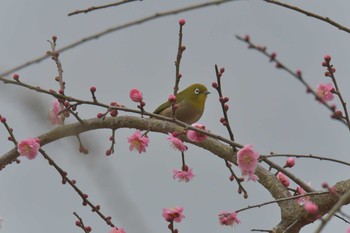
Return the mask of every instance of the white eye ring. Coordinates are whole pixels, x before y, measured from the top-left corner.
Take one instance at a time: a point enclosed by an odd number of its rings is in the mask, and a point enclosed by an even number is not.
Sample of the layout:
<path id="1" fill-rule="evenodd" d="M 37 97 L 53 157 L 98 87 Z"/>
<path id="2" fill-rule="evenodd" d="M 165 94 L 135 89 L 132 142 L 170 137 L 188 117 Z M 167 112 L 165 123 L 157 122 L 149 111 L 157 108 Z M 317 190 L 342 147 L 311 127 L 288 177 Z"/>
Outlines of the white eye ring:
<path id="1" fill-rule="evenodd" d="M 197 96 L 200 92 L 200 91 L 197 87 L 194 91 L 194 92 Z"/>

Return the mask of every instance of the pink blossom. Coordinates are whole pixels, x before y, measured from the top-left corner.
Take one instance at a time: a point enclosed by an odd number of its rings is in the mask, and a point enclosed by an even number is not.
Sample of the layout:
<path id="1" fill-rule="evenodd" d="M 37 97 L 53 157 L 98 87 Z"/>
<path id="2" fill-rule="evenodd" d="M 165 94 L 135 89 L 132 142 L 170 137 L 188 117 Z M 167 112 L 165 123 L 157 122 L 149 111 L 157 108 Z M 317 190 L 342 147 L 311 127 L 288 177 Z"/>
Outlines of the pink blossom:
<path id="1" fill-rule="evenodd" d="M 166 221 L 172 222 L 173 221 L 177 222 L 181 222 L 183 218 L 185 218 L 186 217 L 182 214 L 183 210 L 183 207 L 175 207 L 173 208 L 163 208 L 162 216 L 164 217 Z"/>
<path id="2" fill-rule="evenodd" d="M 285 187 L 289 187 L 290 183 L 290 182 L 287 176 L 281 172 L 278 172 L 277 177 L 277 178 Z"/>
<path id="3" fill-rule="evenodd" d="M 187 170 L 183 169 L 184 170 L 179 170 L 173 169 L 173 178 L 178 180 L 179 182 L 183 181 L 188 182 L 196 175 L 192 172 L 192 168 L 187 168 Z"/>
<path id="4" fill-rule="evenodd" d="M 304 208 L 306 211 L 307 212 L 311 214 L 316 214 L 318 211 L 318 206 L 314 203 L 312 201 L 308 201 L 304 204 Z"/>
<path id="5" fill-rule="evenodd" d="M 146 152 L 146 147 L 147 147 L 149 142 L 149 138 L 146 136 L 144 136 L 142 135 L 140 130 L 136 130 L 131 136 L 127 138 L 130 145 L 129 147 L 130 151 L 134 150 L 134 149 L 138 151 L 139 153 Z"/>
<path id="6" fill-rule="evenodd" d="M 130 92 L 130 97 L 132 101 L 136 102 L 140 102 L 144 99 L 143 98 L 142 92 L 141 92 L 137 89 L 133 88 Z"/>
<path id="7" fill-rule="evenodd" d="M 248 181 L 251 180 L 255 181 L 259 179 L 258 178 L 254 173 L 258 162 L 258 158 L 260 157 L 259 153 L 255 152 L 253 149 L 253 145 L 251 144 L 247 144 L 237 152 L 237 161 L 238 165 L 241 170 L 243 176 L 248 176 Z"/>
<path id="8" fill-rule="evenodd" d="M 61 110 L 59 101 L 56 98 L 52 103 L 52 108 L 48 113 L 48 118 L 50 121 L 52 125 L 61 125 L 63 124 L 63 120 L 61 115 L 58 115 L 58 114 Z"/>
<path id="9" fill-rule="evenodd" d="M 19 142 L 17 146 L 18 149 L 17 150 L 21 156 L 25 156 L 29 159 L 31 160 L 35 158 L 37 155 L 40 148 L 40 140 L 37 138 L 28 138 Z"/>
<path id="10" fill-rule="evenodd" d="M 326 84 L 319 84 L 317 87 L 316 93 L 317 95 L 321 100 L 325 102 L 333 100 L 334 97 L 332 93 L 332 90 L 334 90 L 332 83 L 328 83 Z"/>
<path id="11" fill-rule="evenodd" d="M 237 214 L 234 210 L 233 212 L 221 211 L 219 214 L 219 221 L 221 225 L 232 226 L 235 224 L 239 224 L 241 221 L 237 218 Z"/>
<path id="12" fill-rule="evenodd" d="M 121 228 L 117 229 L 116 227 L 114 227 L 108 232 L 111 233 L 126 233 L 124 229 L 125 228 Z"/>
<path id="13" fill-rule="evenodd" d="M 346 233 L 350 233 L 350 227 L 348 227 Z"/>
<path id="14" fill-rule="evenodd" d="M 202 142 L 207 139 L 207 135 L 202 134 L 192 130 L 188 130 L 187 133 L 187 135 L 188 139 L 194 142 Z M 205 126 L 198 123 L 194 123 L 193 125 L 192 123 L 192 126 L 200 129 L 205 130 Z"/>
<path id="15" fill-rule="evenodd" d="M 168 135 L 167 140 L 168 140 L 172 143 L 172 147 L 175 149 L 179 150 L 179 151 L 183 152 L 187 150 L 187 146 L 185 146 L 183 142 L 178 138 L 174 136 L 175 135 L 169 133 L 169 137 Z"/>
<path id="16" fill-rule="evenodd" d="M 308 196 L 304 196 L 302 197 L 301 197 L 296 200 L 299 205 L 303 205 L 307 202 L 309 201 L 310 197 Z M 306 194 L 305 190 L 299 186 L 297 188 L 297 194 L 299 195 Z"/>
<path id="17" fill-rule="evenodd" d="M 170 103 L 176 103 L 176 96 L 174 94 L 170 94 L 172 95 L 169 95 L 168 100 Z"/>
<path id="18" fill-rule="evenodd" d="M 295 164 L 295 158 L 291 158 L 293 157 L 287 159 L 285 164 L 284 167 L 285 168 L 290 167 L 288 168 L 292 168 Z"/>

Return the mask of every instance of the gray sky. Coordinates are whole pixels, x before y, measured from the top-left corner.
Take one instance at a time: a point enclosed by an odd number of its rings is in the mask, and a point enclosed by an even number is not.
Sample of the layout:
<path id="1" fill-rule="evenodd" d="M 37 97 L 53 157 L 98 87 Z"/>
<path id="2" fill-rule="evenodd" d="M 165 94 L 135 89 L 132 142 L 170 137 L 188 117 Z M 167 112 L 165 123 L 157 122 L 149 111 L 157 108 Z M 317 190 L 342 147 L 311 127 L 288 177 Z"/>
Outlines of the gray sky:
<path id="1" fill-rule="evenodd" d="M 293 70 L 301 69 L 306 80 L 315 88 L 318 83 L 331 81 L 323 76 L 324 70 L 321 64 L 324 54 L 330 54 L 336 69 L 336 76 L 345 99 L 350 97 L 348 34 L 322 22 L 262 1 L 238 1 L 230 3 L 162 18 L 107 35 L 66 52 L 60 56 L 67 85 L 66 94 L 83 99 L 91 99 L 89 87 L 95 84 L 99 101 L 106 103 L 116 101 L 130 107 L 137 107 L 129 98 L 129 90 L 136 87 L 143 92 L 147 110 L 152 111 L 172 92 L 175 74 L 175 60 L 178 37 L 178 19 L 186 18 L 183 41 L 186 47 L 181 66 L 182 79 L 179 88 L 198 82 L 207 85 L 212 93 L 208 98 L 205 112 L 200 122 L 213 132 L 225 136 L 226 132 L 219 122 L 221 115 L 217 95 L 210 85 L 215 80 L 214 63 L 226 69 L 223 78 L 224 94 L 230 98 L 230 118 L 237 142 L 244 144 L 252 143 L 261 154 L 275 153 L 316 154 L 349 161 L 349 132 L 342 124 L 330 119 L 328 111 L 307 94 L 299 82 L 284 72 L 276 69 L 261 54 L 247 49 L 245 44 L 235 39 L 235 35 L 249 34 L 253 42 L 267 46 L 268 51 L 276 51 L 278 57 Z M 75 138 L 65 138 L 44 148 L 62 168 L 68 172 L 68 176 L 76 179 L 80 188 L 88 194 L 93 203 L 100 204 L 103 213 L 112 217 L 115 224 L 126 229 L 127 233 L 138 232 L 169 232 L 167 225 L 161 215 L 163 207 L 184 206 L 185 221 L 176 225 L 180 232 L 249 232 L 252 228 L 269 229 L 279 222 L 279 209 L 274 205 L 239 213 L 242 223 L 233 230 L 218 224 L 217 214 L 222 210 L 234 210 L 272 200 L 270 194 L 257 183 L 245 183 L 250 198 L 246 200 L 236 193 L 237 185 L 228 181 L 229 173 L 222 160 L 203 150 L 190 145 L 186 155 L 188 165 L 193 168 L 197 177 L 189 183 L 179 183 L 172 179 L 172 169 L 181 167 L 180 154 L 170 148 L 165 135 L 150 134 L 150 144 L 145 154 L 130 153 L 125 139 L 135 130 L 122 129 L 117 131 L 116 153 L 107 158 L 104 154 L 109 145 L 110 131 L 105 130 L 83 133 L 82 137 L 90 152 L 87 156 L 77 153 L 78 145 Z M 4 71 L 45 53 L 49 48 L 47 40 L 57 34 L 59 47 L 108 28 L 156 13 L 202 1 L 153 1 L 149 0 L 70 17 L 66 15 L 74 10 L 107 3 L 109 1 L 54 1 L 2 0 L 0 10 L 0 27 L 2 31 L 0 47 L 0 70 Z M 41 156 L 31 162 L 23 158 L 21 165 L 12 165 L 1 171 L 0 215 L 5 219 L 0 233 L 35 232 L 82 232 L 74 224 L 76 219 L 72 213 L 76 211 L 95 232 L 109 232 L 109 227 L 86 207 L 82 207 L 80 197 L 67 185 L 63 186 L 57 173 Z M 53 128 L 46 119 L 52 98 L 14 86 L 0 85 L 0 114 L 6 116 L 18 139 L 39 135 Z M 323 180 L 332 183 L 349 178 L 349 168 L 332 163 L 300 159 L 291 171 L 318 190 Z M 338 0 L 315 0 L 293 3 L 303 8 L 331 18 L 344 25 L 350 22 L 349 9 L 350 3 Z M 57 89 L 59 85 L 54 81 L 57 71 L 53 61 L 48 60 L 18 72 L 22 81 L 49 89 Z M 334 218 L 324 232 L 345 232 L 346 224 Z M 0 128 L 0 149 L 2 154 L 13 148 L 4 130 Z M 86 106 L 79 109 L 79 114 L 85 118 L 95 117 L 101 109 Z M 303 232 L 313 232 L 318 223 L 304 227 Z M 66 123 L 75 121 L 71 117 Z M 342 210 L 349 212 L 349 206 Z"/>

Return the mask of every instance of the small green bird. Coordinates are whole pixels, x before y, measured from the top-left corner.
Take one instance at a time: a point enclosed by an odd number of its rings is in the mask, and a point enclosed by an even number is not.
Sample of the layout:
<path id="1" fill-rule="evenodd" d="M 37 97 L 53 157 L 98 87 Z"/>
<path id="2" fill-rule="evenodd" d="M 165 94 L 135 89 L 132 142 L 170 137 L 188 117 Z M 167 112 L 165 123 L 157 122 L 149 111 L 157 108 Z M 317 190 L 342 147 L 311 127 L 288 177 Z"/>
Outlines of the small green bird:
<path id="1" fill-rule="evenodd" d="M 207 88 L 202 84 L 193 84 L 188 87 L 182 91 L 177 94 L 175 106 L 176 108 L 175 114 L 175 118 L 188 124 L 192 124 L 198 121 L 201 117 L 204 111 L 205 103 L 207 96 L 210 92 L 208 92 Z M 168 101 L 159 106 L 153 113 L 168 117 L 172 117 L 172 112 L 171 103 Z"/>

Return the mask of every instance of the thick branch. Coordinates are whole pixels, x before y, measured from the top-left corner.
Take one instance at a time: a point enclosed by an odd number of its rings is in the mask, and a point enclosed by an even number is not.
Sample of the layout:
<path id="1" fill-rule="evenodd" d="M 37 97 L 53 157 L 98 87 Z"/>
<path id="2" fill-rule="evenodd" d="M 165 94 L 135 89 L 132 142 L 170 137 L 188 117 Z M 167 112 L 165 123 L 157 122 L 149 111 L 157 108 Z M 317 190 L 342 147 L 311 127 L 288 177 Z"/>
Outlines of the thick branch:
<path id="1" fill-rule="evenodd" d="M 183 132 L 184 128 L 173 123 L 154 119 L 148 119 L 132 116 L 118 116 L 113 118 L 84 120 L 83 123 L 76 123 L 59 127 L 49 132 L 39 136 L 40 141 L 42 146 L 68 136 L 74 136 L 81 133 L 97 129 L 108 128 L 108 129 L 133 128 L 143 130 L 147 130 L 166 134 L 170 132 Z M 278 203 L 281 209 L 281 222 L 275 227 L 273 232 L 280 233 L 278 232 L 292 233 L 299 232 L 300 229 L 311 222 L 309 217 L 302 207 L 297 204 L 295 200 L 291 200 Z M 256 174 L 259 178 L 259 182 L 270 192 L 274 199 L 279 199 L 292 196 L 289 192 L 277 179 L 274 174 L 259 165 L 256 170 Z M 181 139 L 187 142 L 198 146 L 214 154 L 223 159 L 236 164 L 236 156 L 232 152 L 231 146 L 224 144 L 216 139 L 210 138 L 201 143 L 196 143 L 189 141 L 184 135 Z M 324 194 L 311 199 L 319 206 L 321 216 L 328 212 L 339 199 L 339 196 L 330 194 Z M 0 157 L 0 166 L 8 164 L 15 160 L 19 155 L 15 148 Z M 350 189 L 350 180 L 340 182 L 335 186 L 341 195 Z M 346 200 L 343 204 L 348 204 L 350 200 Z"/>

